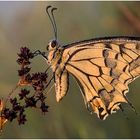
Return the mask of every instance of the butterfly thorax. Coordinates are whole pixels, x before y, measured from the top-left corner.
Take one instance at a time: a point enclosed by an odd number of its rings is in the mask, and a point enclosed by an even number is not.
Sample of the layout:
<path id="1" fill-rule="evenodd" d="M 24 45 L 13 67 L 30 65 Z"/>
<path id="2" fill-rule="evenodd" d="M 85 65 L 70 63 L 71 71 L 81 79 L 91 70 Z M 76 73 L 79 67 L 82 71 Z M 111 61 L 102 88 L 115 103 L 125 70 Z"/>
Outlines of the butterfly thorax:
<path id="1" fill-rule="evenodd" d="M 53 70 L 54 72 L 57 66 L 58 66 L 59 62 L 61 59 L 62 54 L 63 50 L 61 46 L 60 46 L 56 40 L 54 40 L 50 41 L 50 42 L 47 47 L 47 48 L 49 51 L 48 58 L 48 62 L 51 66 Z"/>

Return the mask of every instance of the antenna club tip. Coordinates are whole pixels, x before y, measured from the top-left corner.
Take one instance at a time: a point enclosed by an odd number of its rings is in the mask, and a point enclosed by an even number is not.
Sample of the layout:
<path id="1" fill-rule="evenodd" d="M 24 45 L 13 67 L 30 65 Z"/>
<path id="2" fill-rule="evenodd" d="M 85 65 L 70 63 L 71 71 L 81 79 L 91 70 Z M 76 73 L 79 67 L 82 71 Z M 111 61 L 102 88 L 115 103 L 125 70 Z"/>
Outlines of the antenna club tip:
<path id="1" fill-rule="evenodd" d="M 48 12 L 48 9 L 52 7 L 51 5 L 50 5 L 46 7 L 46 12 Z"/>
<path id="2" fill-rule="evenodd" d="M 53 6 L 49 5 L 45 8 L 47 9 Z"/>
<path id="3" fill-rule="evenodd" d="M 52 7 L 52 10 L 56 10 L 58 9 L 54 7 L 53 9 Z"/>

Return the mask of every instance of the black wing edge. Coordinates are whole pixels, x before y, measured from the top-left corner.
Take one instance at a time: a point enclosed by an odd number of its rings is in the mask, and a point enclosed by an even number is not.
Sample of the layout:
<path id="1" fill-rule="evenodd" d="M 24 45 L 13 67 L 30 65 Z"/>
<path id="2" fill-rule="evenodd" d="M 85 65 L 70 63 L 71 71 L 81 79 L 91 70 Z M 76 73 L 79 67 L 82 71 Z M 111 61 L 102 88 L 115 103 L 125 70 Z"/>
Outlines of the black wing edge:
<path id="1" fill-rule="evenodd" d="M 102 42 L 104 41 L 104 42 L 108 41 L 112 41 L 117 39 L 117 40 L 132 41 L 140 41 L 140 37 L 136 36 L 111 36 L 109 37 L 101 37 L 89 39 L 76 42 L 68 44 L 63 46 L 63 48 L 68 48 L 72 46 L 79 45 L 84 43 L 88 43 L 92 42 L 95 43 L 93 42 L 97 43 Z"/>

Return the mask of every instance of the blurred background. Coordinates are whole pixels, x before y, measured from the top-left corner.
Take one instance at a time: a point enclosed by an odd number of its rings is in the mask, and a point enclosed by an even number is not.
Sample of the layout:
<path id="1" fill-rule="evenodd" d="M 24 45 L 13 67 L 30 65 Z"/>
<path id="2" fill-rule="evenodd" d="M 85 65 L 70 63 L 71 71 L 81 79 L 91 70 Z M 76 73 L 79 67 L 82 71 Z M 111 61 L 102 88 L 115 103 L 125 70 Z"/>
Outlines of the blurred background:
<path id="1" fill-rule="evenodd" d="M 49 40 L 53 38 L 53 31 L 49 20 L 45 11 L 46 6 L 50 4 L 58 8 L 58 9 L 55 15 L 57 24 L 59 41 L 62 45 L 73 42 L 97 37 L 112 36 L 120 36 L 124 35 L 129 36 L 139 36 L 140 32 L 140 2 L 68 2 L 19 2 L 0 2 L 0 97 L 6 96 L 13 87 L 14 87 L 18 80 L 17 70 L 19 69 L 16 61 L 20 46 L 26 46 L 33 50 L 39 49 L 44 51 Z M 3 138 L 140 138 L 140 114 L 136 115 L 130 108 L 129 106 L 124 106 L 125 112 L 118 111 L 117 113 L 110 116 L 104 121 L 99 120 L 95 114 L 91 115 L 86 109 L 80 91 L 75 81 L 71 76 L 70 81 L 70 89 L 67 95 L 60 103 L 56 103 L 54 88 L 48 96 L 47 100 L 50 107 L 48 112 L 44 117 L 39 111 L 33 110 L 29 110 L 27 113 L 27 118 L 28 120 L 25 125 L 18 126 L 17 120 L 11 123 L 7 123 L 4 127 L 4 131 L 0 137 Z M 129 85 L 130 90 L 127 96 L 133 104 L 139 113 L 140 111 L 140 78 L 139 78 Z M 33 69 L 36 71 L 40 71 L 46 69 L 47 65 L 45 61 L 39 57 L 33 61 Z"/>

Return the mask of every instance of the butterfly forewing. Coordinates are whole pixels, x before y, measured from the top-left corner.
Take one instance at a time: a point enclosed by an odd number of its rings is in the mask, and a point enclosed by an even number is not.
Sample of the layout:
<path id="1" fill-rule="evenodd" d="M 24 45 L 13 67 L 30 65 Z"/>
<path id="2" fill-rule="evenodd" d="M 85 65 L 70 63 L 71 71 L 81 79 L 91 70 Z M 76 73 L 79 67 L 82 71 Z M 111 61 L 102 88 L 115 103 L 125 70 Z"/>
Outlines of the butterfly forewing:
<path id="1" fill-rule="evenodd" d="M 85 101 L 89 104 L 93 110 L 98 116 L 99 118 L 104 119 L 110 114 L 120 108 L 119 105 L 123 102 L 127 102 L 125 95 L 128 91 L 128 84 L 134 80 L 134 79 L 140 75 L 140 38 L 134 38 L 116 37 L 114 38 L 107 38 L 88 40 L 63 46 L 63 50 L 59 66 L 58 66 L 61 71 L 58 77 L 55 79 L 58 84 L 55 86 L 59 86 L 59 93 L 57 89 L 57 97 L 58 95 L 60 100 L 67 92 L 68 83 L 67 72 L 72 74 L 75 77 L 79 84 Z M 64 79 L 64 83 L 63 80 L 61 80 Z"/>

